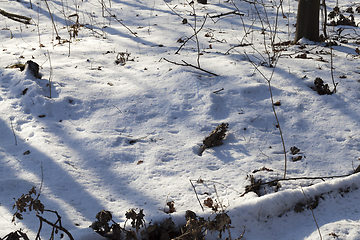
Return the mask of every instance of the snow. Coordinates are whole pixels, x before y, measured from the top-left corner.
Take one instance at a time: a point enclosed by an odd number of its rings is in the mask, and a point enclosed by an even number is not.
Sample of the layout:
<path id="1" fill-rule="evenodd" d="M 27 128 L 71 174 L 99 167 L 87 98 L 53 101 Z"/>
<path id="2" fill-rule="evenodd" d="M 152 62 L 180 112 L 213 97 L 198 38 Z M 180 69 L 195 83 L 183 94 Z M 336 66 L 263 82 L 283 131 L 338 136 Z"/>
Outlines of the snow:
<path id="1" fill-rule="evenodd" d="M 202 25 L 205 14 L 215 15 L 236 10 L 231 1 L 211 1 L 206 5 L 195 3 L 193 9 L 186 1 L 136 0 L 104 2 L 110 11 L 136 34 L 137 38 L 113 18 L 103 17 L 101 3 L 95 0 L 75 1 L 48 1 L 57 30 L 62 39 L 69 39 L 67 16 L 78 12 L 80 26 L 77 38 L 59 44 L 45 2 L 34 0 L 30 9 L 30 1 L 3 1 L 0 8 L 8 12 L 32 17 L 32 24 L 26 25 L 0 15 L 3 27 L 0 31 L 0 162 L 0 238 L 20 228 L 33 240 L 40 224 L 33 211 L 23 213 L 24 219 L 11 223 L 15 201 L 35 186 L 38 191 L 42 185 L 40 199 L 47 209 L 56 210 L 62 218 L 62 225 L 77 239 L 104 239 L 89 228 L 98 212 L 104 209 L 112 212 L 113 219 L 123 226 L 126 211 L 132 208 L 144 209 L 146 223 L 163 221 L 170 216 L 177 225 L 185 224 L 185 210 L 191 210 L 204 217 L 213 217 L 214 213 L 207 207 L 203 213 L 191 183 L 193 183 L 201 203 L 209 197 L 221 203 L 232 221 L 231 236 L 238 239 L 244 231 L 243 239 L 319 239 L 319 233 L 310 208 L 297 213 L 293 209 L 300 203 L 306 204 L 305 192 L 308 199 L 318 198 L 318 205 L 313 211 L 323 239 L 360 239 L 360 224 L 358 208 L 360 201 L 360 174 L 349 175 L 359 166 L 360 136 L 359 123 L 360 75 L 356 39 L 357 28 L 343 26 L 328 27 L 329 35 L 334 36 L 340 27 L 345 29 L 341 34 L 353 39 L 332 48 L 334 79 L 337 84 L 337 92 L 331 95 L 320 95 L 312 89 L 316 77 L 321 77 L 333 90 L 330 48 L 321 43 L 310 43 L 302 39 L 300 45 L 284 46 L 271 80 L 273 100 L 282 104 L 275 107 L 283 135 L 287 153 L 286 178 L 319 177 L 350 175 L 345 177 L 280 181 L 281 186 L 276 192 L 274 187 L 262 187 L 260 197 L 252 191 L 241 196 L 250 182 L 250 174 L 264 182 L 283 178 L 285 169 L 283 147 L 272 108 L 268 83 L 250 62 L 247 56 L 256 63 L 269 59 L 265 51 L 261 23 L 254 7 L 246 2 L 233 1 L 245 16 L 229 15 L 220 19 L 208 19 L 199 34 L 201 68 L 220 76 L 215 76 L 194 68 L 172 64 L 164 59 L 183 64 L 182 60 L 193 65 L 197 64 L 197 44 L 192 39 L 175 55 L 181 44 L 177 40 L 195 33 L 170 8 L 194 25 L 193 10 L 197 15 L 197 29 Z M 289 1 L 284 4 L 285 19 L 280 15 L 277 43 L 294 39 L 297 4 Z M 229 129 L 222 145 L 208 149 L 200 157 L 199 152 L 203 140 L 220 123 L 229 123 Z M 41 79 L 36 78 L 27 70 L 5 68 L 19 62 L 26 63 L 29 59 L 40 64 Z M 258 10 L 263 20 L 267 15 L 272 25 L 275 21 L 276 9 L 266 0 L 266 16 L 261 6 Z M 295 146 L 300 149 L 301 160 L 293 162 L 290 148 Z M 167 201 L 174 201 L 176 212 L 167 215 L 164 210 Z M 258 66 L 261 73 L 269 79 L 274 68 Z M 115 64 L 119 52 L 128 57 L 124 64 Z M 44 225 L 41 232 L 44 239 L 50 236 L 51 227 Z M 235 48 L 225 54 L 231 48 L 240 43 L 253 43 L 248 46 Z M 296 54 L 307 52 L 308 59 L 295 58 Z M 219 233 L 206 234 L 206 239 L 216 239 Z M 328 13 L 335 5 L 336 1 L 328 1 Z M 345 0 L 341 8 L 353 6 L 351 2 Z M 44 213 L 44 217 L 55 221 L 53 214 Z M 243 42 L 244 29 L 250 32 Z M 359 14 L 355 12 L 355 21 L 359 22 Z M 267 28 L 265 38 L 270 36 Z M 267 41 L 267 50 L 272 50 Z"/>

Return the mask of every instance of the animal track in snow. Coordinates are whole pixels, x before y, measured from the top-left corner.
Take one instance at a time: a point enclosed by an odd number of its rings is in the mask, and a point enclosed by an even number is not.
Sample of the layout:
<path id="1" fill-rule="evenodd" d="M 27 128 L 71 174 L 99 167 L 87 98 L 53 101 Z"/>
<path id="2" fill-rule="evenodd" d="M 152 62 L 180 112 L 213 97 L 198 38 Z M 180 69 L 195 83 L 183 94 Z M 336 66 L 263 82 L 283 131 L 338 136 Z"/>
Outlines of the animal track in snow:
<path id="1" fill-rule="evenodd" d="M 80 127 L 77 127 L 76 130 L 80 132 L 81 132 L 85 131 L 85 129 Z"/>

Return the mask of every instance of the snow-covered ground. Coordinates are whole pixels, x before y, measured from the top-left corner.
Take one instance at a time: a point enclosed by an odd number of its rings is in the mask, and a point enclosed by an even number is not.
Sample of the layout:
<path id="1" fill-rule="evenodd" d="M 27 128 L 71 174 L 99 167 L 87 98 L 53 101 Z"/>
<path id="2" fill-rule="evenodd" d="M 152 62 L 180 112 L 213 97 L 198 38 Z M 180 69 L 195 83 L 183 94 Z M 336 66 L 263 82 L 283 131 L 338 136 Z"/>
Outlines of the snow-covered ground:
<path id="1" fill-rule="evenodd" d="M 265 1 L 264 6 L 243 1 L 211 0 L 205 5 L 196 2 L 190 5 L 186 0 L 160 1 L 133 0 L 121 1 L 72 0 L 47 1 L 52 14 L 52 21 L 45 1 L 6 0 L 0 3 L 0 10 L 33 18 L 27 25 L 1 15 L 0 46 L 0 238 L 20 228 L 33 240 L 40 224 L 33 211 L 23 213 L 24 220 L 16 220 L 16 226 L 11 221 L 16 209 L 12 209 L 14 202 L 34 186 L 39 190 L 42 183 L 40 199 L 47 209 L 56 210 L 62 218 L 62 225 L 77 239 L 104 239 L 89 227 L 98 212 L 104 209 L 112 212 L 113 219 L 123 226 L 126 211 L 132 208 L 144 209 L 146 224 L 160 222 L 169 217 L 178 225 L 185 224 L 184 212 L 191 210 L 201 217 L 214 217 L 213 210 L 205 207 L 204 213 L 199 203 L 209 198 L 221 204 L 231 219 L 231 238 L 236 239 L 244 232 L 243 239 L 320 239 L 317 223 L 323 239 L 360 239 L 360 177 L 358 173 L 346 177 L 279 181 L 281 188 L 261 186 L 260 197 L 253 192 L 243 194 L 252 174 L 256 181 L 266 182 L 284 177 L 285 165 L 283 146 L 272 107 L 268 81 L 274 68 L 267 67 L 268 57 L 274 55 L 269 42 L 277 19 L 278 25 L 275 43 L 293 40 L 296 20 L 297 1 L 284 1 L 284 19 L 273 1 Z M 287 157 L 286 178 L 342 176 L 352 174 L 360 163 L 360 102 L 359 31 L 354 26 L 327 27 L 329 37 L 344 36 L 332 50 L 321 43 L 278 46 L 282 50 L 271 80 L 273 98 L 284 139 Z M 229 123 L 229 128 L 223 145 L 207 149 L 199 156 L 201 142 L 221 123 Z M 319 95 L 314 89 L 314 81 L 318 76 L 333 89 L 331 63 L 338 92 L 331 95 Z M 31 60 L 40 65 L 41 80 L 36 78 L 29 72 L 6 67 Z M 77 18 L 72 14 L 78 14 L 78 36 L 70 38 L 68 31 Z M 195 36 L 176 54 L 183 41 L 195 33 L 189 24 L 199 30 L 197 43 Z M 193 67 L 176 65 L 167 61 L 197 66 L 198 44 L 200 52 L 200 70 Z M 177 211 L 168 215 L 163 209 L 172 200 Z M 204 17 L 232 12 L 238 8 L 243 15 L 231 14 L 217 18 Z M 340 10 L 358 6 L 349 1 L 341 1 Z M 43 223 L 42 236 L 48 238 L 52 229 Z M 304 192 L 310 201 L 318 203 L 312 211 L 308 207 Z M 327 6 L 328 13 L 335 7 L 336 1 L 328 1 Z M 218 232 L 206 234 L 206 239 L 217 239 Z M 295 146 L 301 151 L 295 155 L 291 153 L 290 148 Z M 54 214 L 44 213 L 45 217 L 54 222 Z M 260 74 L 247 57 L 259 66 Z M 359 13 L 355 12 L 355 22 L 359 23 Z M 295 58 L 304 52 L 308 58 Z M 302 155 L 298 162 L 291 159 Z M 225 231 L 223 239 L 229 236 Z"/>

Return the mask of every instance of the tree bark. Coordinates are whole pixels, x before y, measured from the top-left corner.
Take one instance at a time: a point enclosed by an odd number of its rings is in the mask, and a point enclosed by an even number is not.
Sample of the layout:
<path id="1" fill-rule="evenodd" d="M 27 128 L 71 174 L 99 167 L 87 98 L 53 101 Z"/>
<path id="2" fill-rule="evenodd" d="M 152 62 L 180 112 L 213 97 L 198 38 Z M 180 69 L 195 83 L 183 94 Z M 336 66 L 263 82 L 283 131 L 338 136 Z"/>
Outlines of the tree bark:
<path id="1" fill-rule="evenodd" d="M 299 0 L 298 9 L 297 20 L 296 33 L 294 42 L 296 42 L 302 38 L 305 38 L 312 41 L 318 42 L 319 40 L 319 16 L 320 4 L 320 0 Z"/>

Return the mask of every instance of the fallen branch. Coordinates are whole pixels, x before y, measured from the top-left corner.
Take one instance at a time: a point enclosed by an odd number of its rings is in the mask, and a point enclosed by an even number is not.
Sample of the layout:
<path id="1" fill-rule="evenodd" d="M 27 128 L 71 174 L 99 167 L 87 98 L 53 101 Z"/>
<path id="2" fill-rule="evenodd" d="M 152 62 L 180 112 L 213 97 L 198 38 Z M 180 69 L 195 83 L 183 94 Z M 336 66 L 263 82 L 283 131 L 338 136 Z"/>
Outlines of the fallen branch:
<path id="1" fill-rule="evenodd" d="M 222 88 L 220 89 L 212 92 L 215 94 L 216 94 L 224 90 L 224 88 Z"/>
<path id="2" fill-rule="evenodd" d="M 241 16 L 244 16 L 244 14 L 240 13 L 236 10 L 232 11 L 231 12 L 218 14 L 219 15 L 210 16 L 210 18 L 218 18 L 228 15 L 233 14 Z"/>
<path id="3" fill-rule="evenodd" d="M 13 20 L 16 21 L 26 24 L 30 24 L 30 22 L 32 18 L 24 16 L 11 13 L 5 11 L 1 9 L 0 10 L 0 14 Z"/>
<path id="4" fill-rule="evenodd" d="M 196 66 L 188 63 L 183 60 L 182 59 L 183 65 L 182 63 L 178 63 L 173 61 L 171 61 L 165 58 L 161 58 L 168 62 L 176 65 L 185 66 L 192 67 L 199 70 L 203 71 L 207 73 L 215 76 L 219 76 L 220 75 L 211 72 L 202 68 Z"/>
<path id="5" fill-rule="evenodd" d="M 265 182 L 258 182 L 251 185 L 244 193 L 239 196 L 242 197 L 246 194 L 263 185 L 269 185 L 273 186 L 277 184 L 278 182 L 282 181 L 301 180 L 314 180 L 319 179 L 323 181 L 326 181 L 323 179 L 329 179 L 347 177 L 359 172 L 356 169 L 354 172 L 349 174 L 343 175 L 328 176 L 322 177 L 300 177 L 288 178 L 276 179 L 271 181 Z"/>

